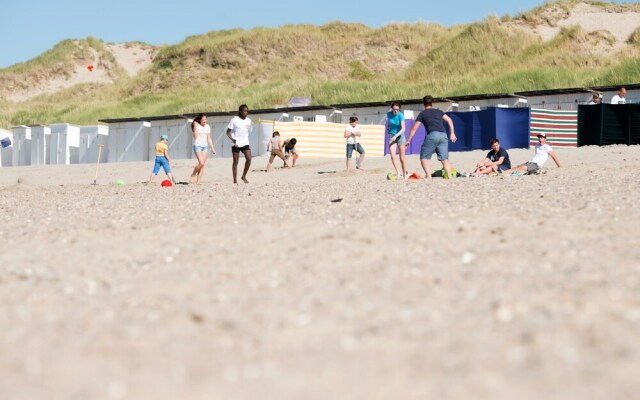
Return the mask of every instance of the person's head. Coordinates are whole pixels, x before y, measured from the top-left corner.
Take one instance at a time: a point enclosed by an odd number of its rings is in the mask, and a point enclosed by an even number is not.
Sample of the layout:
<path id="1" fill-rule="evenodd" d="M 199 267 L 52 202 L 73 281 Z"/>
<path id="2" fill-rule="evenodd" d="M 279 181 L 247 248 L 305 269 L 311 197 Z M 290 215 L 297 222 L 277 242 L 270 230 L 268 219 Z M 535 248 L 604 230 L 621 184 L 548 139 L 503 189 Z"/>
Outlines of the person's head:
<path id="1" fill-rule="evenodd" d="M 353 116 L 349 118 L 349 121 L 352 126 L 355 126 L 357 124 L 358 120 L 358 118 L 354 116 Z"/>
<path id="2" fill-rule="evenodd" d="M 547 137 L 546 133 L 542 132 L 537 135 L 537 137 L 540 143 L 543 144 L 546 142 Z"/>
<path id="3" fill-rule="evenodd" d="M 433 97 L 429 95 L 428 95 L 423 98 L 423 103 L 424 107 L 432 107 L 433 105 Z"/>
<path id="4" fill-rule="evenodd" d="M 296 138 L 292 138 L 289 140 L 289 144 L 293 146 L 295 146 L 297 142 Z"/>
<path id="5" fill-rule="evenodd" d="M 491 149 L 495 151 L 499 151 L 500 147 L 500 143 L 498 139 L 496 138 L 494 138 L 490 140 L 490 143 Z"/>
<path id="6" fill-rule="evenodd" d="M 249 109 L 247 105 L 245 104 L 243 104 L 239 106 L 238 116 L 243 119 L 247 117 L 249 113 Z"/>
<path id="7" fill-rule="evenodd" d="M 600 102 L 601 98 L 601 94 L 598 92 L 594 92 L 592 97 L 592 101 L 596 103 Z"/>
<path id="8" fill-rule="evenodd" d="M 161 136 L 160 134 L 160 140 L 162 141 L 166 141 L 164 142 L 168 141 L 168 135 L 164 134 L 162 134 Z"/>
<path id="9" fill-rule="evenodd" d="M 194 119 L 191 125 L 192 125 L 192 130 L 196 122 L 202 126 L 206 125 L 207 121 L 206 115 L 203 113 L 199 113 Z"/>
<path id="10" fill-rule="evenodd" d="M 278 131 L 274 131 L 272 134 L 272 138 L 279 137 L 280 135 L 280 133 Z"/>
<path id="11" fill-rule="evenodd" d="M 400 112 L 401 106 L 402 105 L 398 102 L 393 102 L 391 105 L 391 110 L 392 114 L 396 115 Z"/>
<path id="12" fill-rule="evenodd" d="M 623 98 L 626 96 L 626 88 L 622 87 L 619 91 L 618 95 Z"/>

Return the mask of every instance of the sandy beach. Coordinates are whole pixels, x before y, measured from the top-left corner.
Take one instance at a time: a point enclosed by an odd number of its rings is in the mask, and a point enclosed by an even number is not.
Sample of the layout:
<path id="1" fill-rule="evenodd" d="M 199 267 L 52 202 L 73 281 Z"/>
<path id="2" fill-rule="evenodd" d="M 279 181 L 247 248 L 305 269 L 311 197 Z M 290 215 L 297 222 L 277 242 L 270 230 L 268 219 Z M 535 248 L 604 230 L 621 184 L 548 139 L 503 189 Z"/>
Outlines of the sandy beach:
<path id="1" fill-rule="evenodd" d="M 640 253 L 639 240 L 640 148 L 612 146 L 555 150 L 563 165 L 558 170 L 550 159 L 538 176 L 467 178 L 410 182 L 385 180 L 392 167 L 388 158 L 366 159 L 365 171 L 344 172 L 344 159 L 310 160 L 301 157 L 297 168 L 264 173 L 267 158 L 254 158 L 249 186 L 231 184 L 231 159 L 211 159 L 202 185 L 161 186 L 144 184 L 153 166 L 150 162 L 100 165 L 98 185 L 92 186 L 96 165 L 0 168 L 0 399 L 144 399 L 626 399 L 637 398 L 640 387 Z M 486 152 L 451 153 L 452 164 L 461 171 L 470 171 Z M 177 181 L 186 182 L 195 161 L 178 159 L 172 164 Z M 510 150 L 513 165 L 530 160 L 534 150 Z M 409 156 L 410 171 L 418 170 L 419 159 Z"/>

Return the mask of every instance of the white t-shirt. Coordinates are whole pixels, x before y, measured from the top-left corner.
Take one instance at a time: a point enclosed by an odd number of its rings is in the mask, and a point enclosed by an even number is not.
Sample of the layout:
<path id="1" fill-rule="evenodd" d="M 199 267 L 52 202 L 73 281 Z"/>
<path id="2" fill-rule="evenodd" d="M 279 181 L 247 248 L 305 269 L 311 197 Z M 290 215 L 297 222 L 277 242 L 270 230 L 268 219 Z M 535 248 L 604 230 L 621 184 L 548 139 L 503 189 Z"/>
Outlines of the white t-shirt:
<path id="1" fill-rule="evenodd" d="M 624 97 L 620 97 L 619 95 L 614 95 L 611 101 L 611 104 L 626 104 L 626 98 Z"/>
<path id="2" fill-rule="evenodd" d="M 251 123 L 252 125 L 251 119 L 247 116 L 244 120 L 236 115 L 230 122 L 227 129 L 231 129 L 232 133 L 232 137 L 236 140 L 236 147 L 242 147 L 250 145 L 249 139 L 249 135 L 252 129 Z"/>
<path id="3" fill-rule="evenodd" d="M 207 138 L 211 131 L 210 125 L 206 124 L 203 126 L 196 122 L 194 124 L 195 131 L 197 136 L 194 142 L 194 146 L 203 147 L 207 147 L 208 142 Z"/>
<path id="4" fill-rule="evenodd" d="M 346 130 L 347 132 L 355 134 L 359 133 L 359 127 L 356 123 L 356 126 L 354 127 L 349 124 L 348 126 L 347 124 Z M 357 143 L 357 139 L 353 136 L 349 136 L 346 140 L 346 143 L 349 144 L 355 144 Z"/>
<path id="5" fill-rule="evenodd" d="M 537 163 L 540 168 L 545 164 L 549 157 L 549 153 L 553 151 L 552 147 L 548 144 L 545 143 L 544 145 L 536 144 L 534 149 L 535 155 L 531 162 Z"/>

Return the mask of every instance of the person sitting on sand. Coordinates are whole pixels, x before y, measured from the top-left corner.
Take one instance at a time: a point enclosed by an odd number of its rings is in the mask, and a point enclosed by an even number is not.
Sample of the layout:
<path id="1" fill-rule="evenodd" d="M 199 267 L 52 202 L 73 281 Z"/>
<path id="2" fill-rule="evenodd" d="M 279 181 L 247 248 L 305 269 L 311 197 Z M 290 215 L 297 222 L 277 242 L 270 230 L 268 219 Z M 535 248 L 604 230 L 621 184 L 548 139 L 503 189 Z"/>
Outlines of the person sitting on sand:
<path id="1" fill-rule="evenodd" d="M 557 156 L 550 145 L 546 143 L 546 133 L 541 133 L 537 135 L 539 142 L 535 147 L 534 152 L 535 153 L 534 158 L 530 161 L 511 169 L 505 170 L 504 174 L 512 174 L 520 175 L 526 173 L 535 173 L 539 171 L 550 157 L 553 159 L 558 168 L 562 167 Z"/>
<path id="2" fill-rule="evenodd" d="M 485 159 L 478 163 L 474 172 L 474 174 L 488 174 L 500 171 L 504 171 L 510 169 L 511 167 L 509 156 L 506 150 L 502 148 L 498 139 L 496 137 L 490 141 L 491 151 L 489 151 Z"/>
<path id="3" fill-rule="evenodd" d="M 292 138 L 284 141 L 283 143 L 285 155 L 285 158 L 287 161 L 291 153 L 292 160 L 293 159 L 291 167 L 295 167 L 298 156 L 297 152 L 295 148 L 297 142 L 296 138 Z"/>
<path id="4" fill-rule="evenodd" d="M 163 168 L 167 176 L 172 182 L 174 181 L 173 177 L 171 173 L 170 164 L 170 158 L 168 152 L 168 136 L 165 134 L 161 134 L 159 142 L 155 144 L 156 156 L 154 167 L 149 179 L 149 183 L 152 183 L 157 175 L 161 167 Z"/>
<path id="5" fill-rule="evenodd" d="M 284 163 L 284 167 L 287 168 L 289 167 L 288 163 L 283 152 L 283 144 L 280 138 L 280 134 L 278 131 L 274 131 L 271 140 L 268 142 L 266 150 L 267 152 L 271 152 L 270 158 L 265 172 L 268 172 L 271 168 L 274 160 L 276 156 L 282 159 Z"/>

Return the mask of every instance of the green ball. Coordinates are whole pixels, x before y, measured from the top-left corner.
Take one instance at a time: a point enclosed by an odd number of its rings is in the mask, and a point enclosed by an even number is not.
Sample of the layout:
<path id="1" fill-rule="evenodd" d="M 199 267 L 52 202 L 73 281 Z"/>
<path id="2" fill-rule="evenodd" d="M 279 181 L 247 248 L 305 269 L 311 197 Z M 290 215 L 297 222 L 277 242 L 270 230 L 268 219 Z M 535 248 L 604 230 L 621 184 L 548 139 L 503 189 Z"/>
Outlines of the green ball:
<path id="1" fill-rule="evenodd" d="M 116 185 L 125 185 L 125 181 L 122 179 L 117 179 L 115 182 Z"/>

